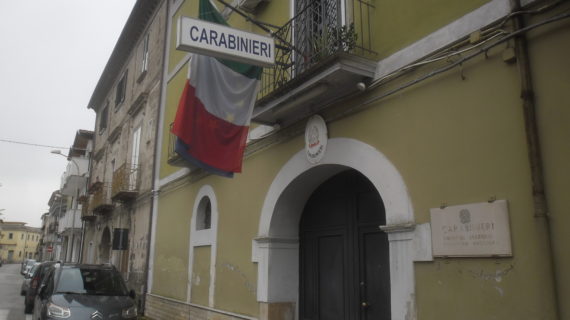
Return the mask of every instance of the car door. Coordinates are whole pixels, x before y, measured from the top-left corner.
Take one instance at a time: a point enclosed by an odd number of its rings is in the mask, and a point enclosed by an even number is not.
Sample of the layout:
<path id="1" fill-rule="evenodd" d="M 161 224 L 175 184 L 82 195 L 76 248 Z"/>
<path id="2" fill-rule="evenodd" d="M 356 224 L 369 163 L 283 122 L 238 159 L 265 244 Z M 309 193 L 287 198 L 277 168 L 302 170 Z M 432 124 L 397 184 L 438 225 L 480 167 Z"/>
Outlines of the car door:
<path id="1" fill-rule="evenodd" d="M 39 286 L 37 294 L 35 298 L 33 317 L 34 320 L 39 319 L 46 319 L 46 306 L 53 292 L 54 288 L 54 278 L 55 270 L 52 269 Z"/>

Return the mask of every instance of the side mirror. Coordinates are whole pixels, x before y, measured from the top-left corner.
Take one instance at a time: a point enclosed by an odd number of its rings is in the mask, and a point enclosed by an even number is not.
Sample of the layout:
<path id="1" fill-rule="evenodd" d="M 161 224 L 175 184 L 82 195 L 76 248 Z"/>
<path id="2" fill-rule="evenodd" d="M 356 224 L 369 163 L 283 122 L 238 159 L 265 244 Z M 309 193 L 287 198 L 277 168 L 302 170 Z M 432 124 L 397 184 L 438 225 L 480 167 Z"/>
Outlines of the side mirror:
<path id="1" fill-rule="evenodd" d="M 129 297 L 133 298 L 131 299 L 136 299 L 136 295 L 135 291 L 131 289 L 129 292 Z"/>

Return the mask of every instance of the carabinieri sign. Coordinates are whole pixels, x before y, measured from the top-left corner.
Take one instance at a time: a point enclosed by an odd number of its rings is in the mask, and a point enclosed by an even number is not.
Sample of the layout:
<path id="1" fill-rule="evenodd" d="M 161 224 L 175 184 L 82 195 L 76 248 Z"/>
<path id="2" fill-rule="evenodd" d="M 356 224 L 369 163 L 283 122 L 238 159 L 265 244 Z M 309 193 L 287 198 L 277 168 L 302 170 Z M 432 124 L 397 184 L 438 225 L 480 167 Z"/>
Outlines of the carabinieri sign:
<path id="1" fill-rule="evenodd" d="M 221 25 L 187 17 L 181 17 L 178 21 L 177 49 L 215 57 L 227 59 L 259 66 L 268 67 L 274 65 L 275 55 L 275 46 L 272 38 L 253 33 L 247 32 Z"/>

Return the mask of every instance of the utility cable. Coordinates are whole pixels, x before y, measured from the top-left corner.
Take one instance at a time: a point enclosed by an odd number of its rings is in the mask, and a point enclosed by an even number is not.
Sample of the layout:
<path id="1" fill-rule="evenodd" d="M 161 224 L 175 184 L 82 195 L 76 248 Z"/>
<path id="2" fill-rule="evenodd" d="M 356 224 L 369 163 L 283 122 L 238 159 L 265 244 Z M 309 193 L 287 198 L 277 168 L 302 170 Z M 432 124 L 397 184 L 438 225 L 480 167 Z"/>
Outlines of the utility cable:
<path id="1" fill-rule="evenodd" d="M 519 35 L 541 26 L 547 24 L 562 20 L 570 17 L 570 12 L 566 12 L 561 14 L 560 14 L 518 30 L 509 34 L 495 42 L 489 44 L 470 54 L 465 56 L 458 60 L 446 66 L 432 71 L 420 77 L 410 81 L 398 87 L 379 95 L 366 100 L 359 106 L 364 106 L 391 95 L 427 79 L 450 70 L 483 53 L 494 47 Z M 345 111 L 348 112 L 349 108 Z"/>
<path id="2" fill-rule="evenodd" d="M 65 147 L 48 145 L 32 143 L 19 141 L 13 140 L 4 139 L 0 139 L 0 142 L 4 142 L 8 143 L 24 145 L 37 147 L 41 147 L 55 149 L 70 149 L 69 147 Z"/>

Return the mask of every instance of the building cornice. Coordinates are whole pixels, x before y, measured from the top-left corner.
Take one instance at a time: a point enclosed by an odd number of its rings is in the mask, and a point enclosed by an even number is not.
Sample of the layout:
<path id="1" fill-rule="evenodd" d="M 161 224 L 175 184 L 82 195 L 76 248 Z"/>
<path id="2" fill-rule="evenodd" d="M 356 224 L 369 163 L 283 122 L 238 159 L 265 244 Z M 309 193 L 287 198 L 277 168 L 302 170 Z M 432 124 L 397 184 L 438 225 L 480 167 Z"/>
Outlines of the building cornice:
<path id="1" fill-rule="evenodd" d="M 108 61 L 97 84 L 88 104 L 87 108 L 97 111 L 114 84 L 116 78 L 123 72 L 123 67 L 130 57 L 133 49 L 142 34 L 146 28 L 148 22 L 152 20 L 157 9 L 164 0 L 138 0 L 135 4 L 131 13 L 123 29 Z"/>

